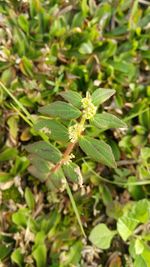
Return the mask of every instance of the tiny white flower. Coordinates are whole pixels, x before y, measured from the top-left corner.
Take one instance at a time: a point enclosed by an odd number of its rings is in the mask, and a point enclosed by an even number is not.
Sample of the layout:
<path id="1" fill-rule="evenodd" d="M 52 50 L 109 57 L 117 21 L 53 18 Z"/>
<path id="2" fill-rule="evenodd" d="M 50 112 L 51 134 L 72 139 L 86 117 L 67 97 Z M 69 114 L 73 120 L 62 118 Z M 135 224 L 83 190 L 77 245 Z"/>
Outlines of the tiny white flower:
<path id="1" fill-rule="evenodd" d="M 43 133 L 47 134 L 51 134 L 51 130 L 47 127 L 44 127 L 41 129 Z"/>
<path id="2" fill-rule="evenodd" d="M 67 156 L 64 162 L 64 165 L 67 165 L 72 162 L 72 159 L 75 158 L 74 154 L 72 152 L 71 154 Z"/>
<path id="3" fill-rule="evenodd" d="M 69 138 L 72 143 L 76 142 L 80 136 L 81 134 L 84 130 L 85 129 L 84 126 L 78 123 L 75 124 L 69 127 Z"/>

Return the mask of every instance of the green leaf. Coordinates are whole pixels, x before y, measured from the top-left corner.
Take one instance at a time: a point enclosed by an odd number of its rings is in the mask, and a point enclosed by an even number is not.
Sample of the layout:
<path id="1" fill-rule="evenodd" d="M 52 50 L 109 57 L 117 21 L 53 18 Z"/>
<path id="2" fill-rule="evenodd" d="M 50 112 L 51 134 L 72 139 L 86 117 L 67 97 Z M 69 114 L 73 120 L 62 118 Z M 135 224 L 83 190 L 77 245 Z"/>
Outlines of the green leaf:
<path id="1" fill-rule="evenodd" d="M 32 144 L 28 144 L 30 145 L 25 146 L 25 149 L 29 152 L 37 155 L 43 159 L 48 160 L 54 163 L 57 163 L 61 158 L 61 152 L 56 148 L 52 145 L 51 144 L 44 141 L 39 141 Z"/>
<path id="2" fill-rule="evenodd" d="M 150 118 L 150 109 L 148 109 L 148 110 L 144 112 L 139 115 L 139 120 L 140 124 L 146 128 L 146 129 L 150 130 L 150 123 L 149 125 Z"/>
<path id="3" fill-rule="evenodd" d="M 44 159 L 41 158 L 41 157 L 34 154 L 32 154 L 29 156 L 30 162 L 30 163 L 34 165 L 37 170 L 38 171 L 44 174 L 49 172 L 51 167 L 52 167 L 53 164 Z"/>
<path id="4" fill-rule="evenodd" d="M 98 106 L 107 100 L 114 94 L 115 94 L 115 90 L 109 89 L 100 88 L 95 91 L 94 92 L 92 95 L 92 101 L 94 105 Z"/>
<path id="5" fill-rule="evenodd" d="M 89 11 L 89 7 L 87 3 L 87 0 L 81 0 L 81 7 L 83 15 L 86 16 Z"/>
<path id="6" fill-rule="evenodd" d="M 147 267 L 149 267 L 150 265 L 150 248 L 147 246 L 145 246 L 143 251 L 141 255 L 147 265 Z"/>
<path id="7" fill-rule="evenodd" d="M 148 267 L 148 266 L 145 261 L 141 256 L 137 256 L 134 263 L 134 267 Z"/>
<path id="8" fill-rule="evenodd" d="M 33 176 L 37 178 L 42 182 L 44 182 L 48 177 L 48 173 L 43 172 L 37 169 L 36 166 L 32 165 L 30 166 L 29 166 L 28 170 L 32 175 Z"/>
<path id="9" fill-rule="evenodd" d="M 71 247 L 68 252 L 66 252 L 65 256 L 65 260 L 63 262 L 64 266 L 80 266 L 78 265 L 80 258 L 81 260 L 81 252 L 83 245 L 81 241 L 78 241 L 74 243 Z"/>
<path id="10" fill-rule="evenodd" d="M 150 147 L 143 147 L 145 148 L 141 148 L 141 155 L 140 155 L 142 160 L 145 161 L 147 161 L 150 157 Z"/>
<path id="11" fill-rule="evenodd" d="M 4 172 L 0 172 L 0 183 L 3 183 L 9 181 L 11 178 L 12 177 L 11 174 Z"/>
<path id="12" fill-rule="evenodd" d="M 27 223 L 27 219 L 28 219 L 29 212 L 27 208 L 20 208 L 17 212 L 13 213 L 12 218 L 12 220 L 15 224 L 19 226 L 26 227 Z"/>
<path id="13" fill-rule="evenodd" d="M 89 41 L 85 43 L 82 43 L 79 49 L 79 52 L 84 55 L 85 54 L 91 54 L 92 53 L 94 48 L 93 47 L 92 43 Z"/>
<path id="14" fill-rule="evenodd" d="M 96 114 L 91 121 L 91 123 L 95 126 L 99 128 L 105 129 L 116 128 L 121 128 L 126 127 L 126 124 L 121 120 L 115 116 L 111 114 L 107 113 L 103 113 L 101 114 Z"/>
<path id="15" fill-rule="evenodd" d="M 94 160 L 110 167 L 115 168 L 116 168 L 116 165 L 113 153 L 112 152 L 111 147 L 108 145 L 103 141 L 88 137 L 81 137 L 79 140 L 79 144 L 81 148 L 85 153 L 86 154 Z"/>
<path id="16" fill-rule="evenodd" d="M 112 240 L 116 233 L 116 231 L 112 231 L 108 229 L 108 227 L 104 224 L 99 224 L 95 226 L 92 230 L 90 234 L 89 239 L 94 245 L 101 249 L 108 249 L 110 246 Z"/>
<path id="17" fill-rule="evenodd" d="M 58 168 L 60 169 L 50 174 L 47 180 L 47 188 L 51 190 L 55 190 L 60 189 L 61 185 L 62 187 L 62 182 L 65 178 L 62 168 Z"/>
<path id="18" fill-rule="evenodd" d="M 0 154 L 0 161 L 6 161 L 11 160 L 15 158 L 17 156 L 18 152 L 16 148 L 7 148 L 2 152 Z"/>
<path id="19" fill-rule="evenodd" d="M 45 133 L 49 133 L 50 138 L 57 141 L 68 142 L 69 139 L 68 132 L 67 128 L 59 122 L 55 120 L 47 119 L 41 119 L 37 121 L 34 126 L 34 129 L 38 131 L 38 130 L 42 130 Z"/>
<path id="20" fill-rule="evenodd" d="M 32 252 L 32 254 L 36 262 L 37 267 L 45 267 L 46 265 L 47 250 L 45 244 L 40 244 L 42 245 L 38 245 L 36 249 Z"/>
<path id="21" fill-rule="evenodd" d="M 64 165 L 63 168 L 65 175 L 67 178 L 74 182 L 77 182 L 78 180 L 78 175 L 76 171 L 78 167 L 79 169 L 78 165 L 72 162 L 71 163 Z"/>
<path id="22" fill-rule="evenodd" d="M 120 235 L 125 242 L 133 233 L 133 232 L 138 224 L 140 222 L 132 217 L 130 217 L 126 215 L 125 215 L 120 218 L 119 219 L 117 223 L 117 229 Z"/>
<path id="23" fill-rule="evenodd" d="M 135 242 L 135 251 L 137 255 L 143 254 L 142 253 L 144 249 L 144 246 L 142 242 L 138 237 Z"/>
<path id="24" fill-rule="evenodd" d="M 78 108 L 82 107 L 81 106 L 81 102 L 82 98 L 80 94 L 74 91 L 69 90 L 64 92 L 59 93 L 59 95 L 61 95 L 65 100 L 69 102 L 74 106 Z"/>
<path id="25" fill-rule="evenodd" d="M 20 267 L 24 266 L 23 265 L 23 258 L 24 258 L 21 252 L 21 250 L 22 249 L 18 248 L 16 250 L 15 249 L 11 255 L 11 258 L 12 262 L 16 264 Z"/>
<path id="26" fill-rule="evenodd" d="M 135 205 L 134 205 L 131 213 L 136 220 L 137 220 L 141 223 L 147 223 L 150 219 L 150 204 L 148 200 L 146 199 L 142 199 L 144 200 L 141 200 L 135 203 Z"/>
<path id="27" fill-rule="evenodd" d="M 138 182 L 138 177 L 136 176 L 130 176 L 128 177 L 127 186 L 128 190 L 130 194 L 134 200 L 138 200 L 144 198 L 145 196 L 144 190 L 142 186 L 138 185 L 137 184 L 136 186 L 136 182 Z M 133 181 L 135 184 L 135 185 L 132 185 Z"/>
<path id="28" fill-rule="evenodd" d="M 46 238 L 45 233 L 44 231 L 40 231 L 40 233 L 39 231 L 36 235 L 34 243 L 35 241 L 35 246 L 34 244 L 35 248 L 40 244 L 41 245 L 45 244 L 44 243 L 45 239 Z"/>
<path id="29" fill-rule="evenodd" d="M 56 101 L 56 102 L 49 104 L 43 107 L 39 108 L 39 111 L 40 113 L 48 115 L 52 117 L 60 117 L 60 118 L 65 120 L 76 119 L 81 116 L 81 112 L 76 108 L 69 104 L 61 101 Z"/>
<path id="30" fill-rule="evenodd" d="M 22 13 L 19 17 L 18 15 L 18 23 L 21 28 L 27 33 L 29 32 L 29 24 L 27 19 L 26 16 L 25 17 Z"/>
<path id="31" fill-rule="evenodd" d="M 33 195 L 30 189 L 31 188 L 26 187 L 25 192 L 25 199 L 28 206 L 31 210 L 33 210 L 35 206 L 35 200 Z"/>
<path id="32" fill-rule="evenodd" d="M 12 247 L 4 245 L 1 244 L 0 247 L 0 263 L 1 261 L 2 260 L 9 255 L 12 249 Z"/>

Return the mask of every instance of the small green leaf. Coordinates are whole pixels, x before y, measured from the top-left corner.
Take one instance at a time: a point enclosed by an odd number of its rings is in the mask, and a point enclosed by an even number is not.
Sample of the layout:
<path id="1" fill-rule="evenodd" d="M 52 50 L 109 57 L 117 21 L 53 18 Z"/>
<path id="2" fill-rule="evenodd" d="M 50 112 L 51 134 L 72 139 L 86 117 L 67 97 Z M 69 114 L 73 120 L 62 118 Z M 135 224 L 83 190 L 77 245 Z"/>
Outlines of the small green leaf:
<path id="1" fill-rule="evenodd" d="M 147 223 L 150 219 L 150 204 L 148 200 L 147 199 L 143 199 L 135 203 L 135 205 L 134 205 L 131 213 L 135 219 L 139 221 L 141 223 Z"/>
<path id="2" fill-rule="evenodd" d="M 28 206 L 31 210 L 33 210 L 35 206 L 35 200 L 33 195 L 31 191 L 28 187 L 26 187 L 25 192 L 25 199 Z"/>
<path id="3" fill-rule="evenodd" d="M 80 94 L 74 91 L 69 90 L 64 92 L 59 93 L 59 95 L 61 95 L 65 100 L 69 102 L 74 106 L 78 108 L 82 107 L 81 106 L 81 102 L 82 98 Z"/>
<path id="4" fill-rule="evenodd" d="M 46 238 L 45 233 L 44 231 L 41 231 L 37 233 L 35 239 L 34 243 L 35 241 L 35 246 L 34 244 L 35 248 L 40 244 L 40 245 L 44 244 L 45 238 Z"/>
<path id="5" fill-rule="evenodd" d="M 76 171 L 78 167 L 79 169 L 78 165 L 72 162 L 71 163 L 64 165 L 63 168 L 65 175 L 67 178 L 74 182 L 77 182 L 78 180 L 78 175 Z"/>
<path id="6" fill-rule="evenodd" d="M 110 246 L 112 240 L 116 233 L 116 231 L 112 231 L 108 229 L 108 227 L 104 224 L 99 224 L 95 226 L 92 230 L 90 234 L 89 239 L 94 245 L 101 249 L 108 249 Z"/>
<path id="7" fill-rule="evenodd" d="M 19 226 L 26 227 L 27 223 L 27 219 L 28 219 L 29 212 L 27 208 L 20 208 L 17 212 L 13 213 L 12 218 L 12 220 L 15 224 Z"/>
<path id="8" fill-rule="evenodd" d="M 29 32 L 29 24 L 27 19 L 26 16 L 25 16 L 22 14 L 18 16 L 18 23 L 21 28 L 27 33 Z"/>
<path id="9" fill-rule="evenodd" d="M 91 54 L 92 53 L 94 48 L 93 47 L 92 43 L 89 41 L 85 43 L 82 43 L 79 49 L 79 52 L 82 54 Z"/>
<path id="10" fill-rule="evenodd" d="M 17 156 L 18 152 L 16 148 L 7 148 L 2 152 L 0 154 L 0 161 L 6 161 L 11 160 L 15 158 Z"/>
<path id="11" fill-rule="evenodd" d="M 109 89 L 100 88 L 95 91 L 94 92 L 92 95 L 92 101 L 94 105 L 98 106 L 107 100 L 114 94 L 115 94 L 115 90 Z"/>
<path id="12" fill-rule="evenodd" d="M 38 130 L 42 130 L 45 133 L 49 133 L 50 138 L 57 141 L 68 142 L 69 139 L 68 132 L 67 128 L 62 124 L 59 122 L 55 120 L 49 119 L 41 119 L 37 121 L 34 126 L 34 129 L 38 131 Z"/>
<path id="13" fill-rule="evenodd" d="M 11 255 L 11 258 L 12 262 L 16 264 L 20 267 L 24 266 L 23 265 L 23 258 L 24 258 L 21 252 L 21 250 L 22 249 L 18 248 L 16 250 L 15 249 Z"/>
<path id="14" fill-rule="evenodd" d="M 25 145 L 25 149 L 29 152 L 37 155 L 43 159 L 48 160 L 54 163 L 57 163 L 61 158 L 61 152 L 51 144 L 44 141 L 39 141 L 32 144 L 30 144 L 26 146 Z"/>
<path id="15" fill-rule="evenodd" d="M 97 127 L 103 129 L 118 128 L 122 128 L 126 127 L 126 124 L 121 120 L 115 116 L 111 114 L 107 113 L 103 113 L 101 114 L 96 114 L 92 120 L 91 121 L 92 124 Z"/>
<path id="16" fill-rule="evenodd" d="M 76 119 L 79 117 L 80 117 L 81 113 L 78 109 L 67 103 L 60 101 L 56 101 L 56 102 L 49 104 L 43 107 L 39 108 L 39 111 L 40 113 L 48 115 L 52 117 L 60 117 L 60 118 L 65 120 Z"/>
<path id="17" fill-rule="evenodd" d="M 143 254 L 142 253 L 144 249 L 144 246 L 140 239 L 138 237 L 135 242 L 135 251 L 137 255 Z"/>
<path id="18" fill-rule="evenodd" d="M 32 254 L 36 262 L 37 267 L 45 267 L 46 265 L 47 250 L 45 244 L 41 244 L 39 245 L 38 245 L 36 249 L 32 252 Z"/>
<path id="19" fill-rule="evenodd" d="M 0 172 L 0 183 L 4 183 L 10 180 L 12 176 L 8 173 L 4 172 Z"/>
<path id="20" fill-rule="evenodd" d="M 81 253 L 83 245 L 81 241 L 78 241 L 76 242 L 70 247 L 68 252 L 66 252 L 64 261 L 63 262 L 64 266 L 79 266 L 78 264 L 81 258 Z"/>
<path id="21" fill-rule="evenodd" d="M 141 148 L 141 155 L 140 155 L 142 160 L 145 161 L 147 161 L 150 157 L 150 147 L 143 147 L 145 148 Z"/>
<path id="22" fill-rule="evenodd" d="M 37 178 L 42 182 L 44 182 L 48 177 L 48 173 L 43 172 L 38 170 L 36 167 L 37 166 L 31 165 L 31 167 L 30 165 L 28 169 L 29 173 L 33 174 L 31 175 Z"/>
<path id="23" fill-rule="evenodd" d="M 48 161 L 41 158 L 41 157 L 34 154 L 32 154 L 29 156 L 30 162 L 30 163 L 34 165 L 37 170 L 38 171 L 44 174 L 49 172 L 50 170 L 50 166 L 51 168 L 52 163 L 48 162 Z"/>
<path id="24" fill-rule="evenodd" d="M 120 218 L 119 219 L 117 223 L 117 229 L 120 235 L 125 242 L 132 234 L 139 222 L 140 221 L 136 220 L 132 217 L 130 217 L 126 215 L 125 215 Z"/>
<path id="25" fill-rule="evenodd" d="M 50 174 L 47 180 L 47 185 L 48 189 L 52 190 L 56 190 L 60 188 L 62 185 L 62 181 L 65 180 L 65 177 L 62 169 L 60 167 L 60 169 Z"/>
<path id="26" fill-rule="evenodd" d="M 1 261 L 2 260 L 9 255 L 12 249 L 12 247 L 1 244 L 0 247 L 0 263 Z"/>
<path id="27" fill-rule="evenodd" d="M 112 152 L 111 147 L 108 145 L 103 141 L 88 137 L 81 137 L 79 140 L 79 144 L 81 148 L 85 153 L 86 154 L 96 161 L 100 162 L 103 164 L 113 168 L 116 168 L 116 165 L 113 153 Z"/>

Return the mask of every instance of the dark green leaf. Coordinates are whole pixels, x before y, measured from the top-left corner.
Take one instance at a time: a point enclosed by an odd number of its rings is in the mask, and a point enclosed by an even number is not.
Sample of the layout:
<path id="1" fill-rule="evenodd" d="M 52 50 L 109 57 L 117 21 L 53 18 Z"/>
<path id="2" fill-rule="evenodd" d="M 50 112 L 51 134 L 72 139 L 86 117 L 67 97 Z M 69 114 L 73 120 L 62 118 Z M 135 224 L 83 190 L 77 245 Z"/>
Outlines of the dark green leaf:
<path id="1" fill-rule="evenodd" d="M 38 131 L 38 130 L 42 130 L 44 133 L 48 133 L 51 139 L 58 141 L 67 142 L 68 142 L 69 139 L 68 132 L 67 128 L 59 122 L 55 120 L 47 119 L 41 119 L 37 121 L 34 126 L 34 129 Z"/>
<path id="2" fill-rule="evenodd" d="M 39 108 L 40 113 L 48 115 L 52 117 L 59 117 L 66 120 L 73 119 L 78 119 L 76 118 L 80 117 L 81 113 L 79 110 L 71 105 L 64 102 L 58 101 L 55 102 L 50 104 L 49 104 L 46 106 Z"/>
<path id="3" fill-rule="evenodd" d="M 1 261 L 10 254 L 11 250 L 12 250 L 12 247 L 3 245 L 0 245 L 0 261 Z"/>
<path id="4" fill-rule="evenodd" d="M 79 140 L 79 144 L 82 150 L 89 156 L 96 161 L 100 162 L 103 164 L 113 168 L 116 168 L 116 165 L 114 157 L 111 149 L 109 145 L 108 145 L 103 141 L 92 138 L 86 137 L 81 137 Z"/>
<path id="5" fill-rule="evenodd" d="M 63 168 L 65 175 L 67 178 L 74 182 L 77 182 L 78 181 L 78 177 L 77 170 L 79 168 L 77 164 L 76 166 L 76 164 L 71 162 L 71 163 L 64 165 Z"/>
<path id="6" fill-rule="evenodd" d="M 107 113 L 103 113 L 101 114 L 96 114 L 92 120 L 91 121 L 93 125 L 99 128 L 105 129 L 116 128 L 121 128 L 126 127 L 126 124 L 121 120 L 115 116 L 111 114 Z"/>
<path id="7" fill-rule="evenodd" d="M 109 89 L 100 88 L 95 91 L 94 92 L 92 95 L 92 101 L 94 105 L 98 106 L 107 100 L 114 94 L 115 94 L 115 90 Z"/>
<path id="8" fill-rule="evenodd" d="M 74 91 L 68 90 L 70 91 L 67 91 L 59 93 L 59 95 L 61 95 L 65 100 L 69 102 L 74 106 L 78 108 L 82 107 L 81 106 L 81 102 L 82 98 L 80 94 Z"/>
<path id="9" fill-rule="evenodd" d="M 49 143 L 43 141 L 39 141 L 32 144 L 28 144 L 30 145 L 25 146 L 25 149 L 29 152 L 37 155 L 43 159 L 48 160 L 54 163 L 57 163 L 61 158 L 61 152 L 55 147 Z"/>
<path id="10" fill-rule="evenodd" d="M 65 178 L 62 168 L 58 168 L 60 169 L 54 172 L 51 172 L 51 173 L 48 177 L 47 181 L 47 185 L 48 189 L 52 190 L 56 190 L 60 189 L 60 188 L 62 185 L 63 181 L 65 181 Z"/>

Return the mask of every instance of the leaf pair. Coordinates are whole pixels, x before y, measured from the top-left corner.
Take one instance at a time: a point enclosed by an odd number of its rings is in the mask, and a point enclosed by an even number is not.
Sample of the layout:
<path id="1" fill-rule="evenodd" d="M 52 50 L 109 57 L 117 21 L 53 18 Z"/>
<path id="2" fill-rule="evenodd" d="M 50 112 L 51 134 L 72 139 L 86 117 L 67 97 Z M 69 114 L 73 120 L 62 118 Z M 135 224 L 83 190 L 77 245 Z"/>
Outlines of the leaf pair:
<path id="1" fill-rule="evenodd" d="M 39 108 L 39 112 L 43 114 L 48 115 L 52 117 L 58 117 L 65 120 L 76 119 L 80 117 L 81 115 L 80 109 L 82 104 L 82 98 L 80 94 L 76 92 L 72 91 L 61 92 L 60 94 L 66 101 L 70 103 L 71 104 L 65 103 L 67 102 L 57 101 L 55 102 L 47 105 L 43 107 Z M 115 90 L 108 89 L 104 89 L 100 88 L 101 89 L 97 89 L 92 95 L 92 103 L 96 106 L 98 106 L 111 97 L 115 92 Z"/>

